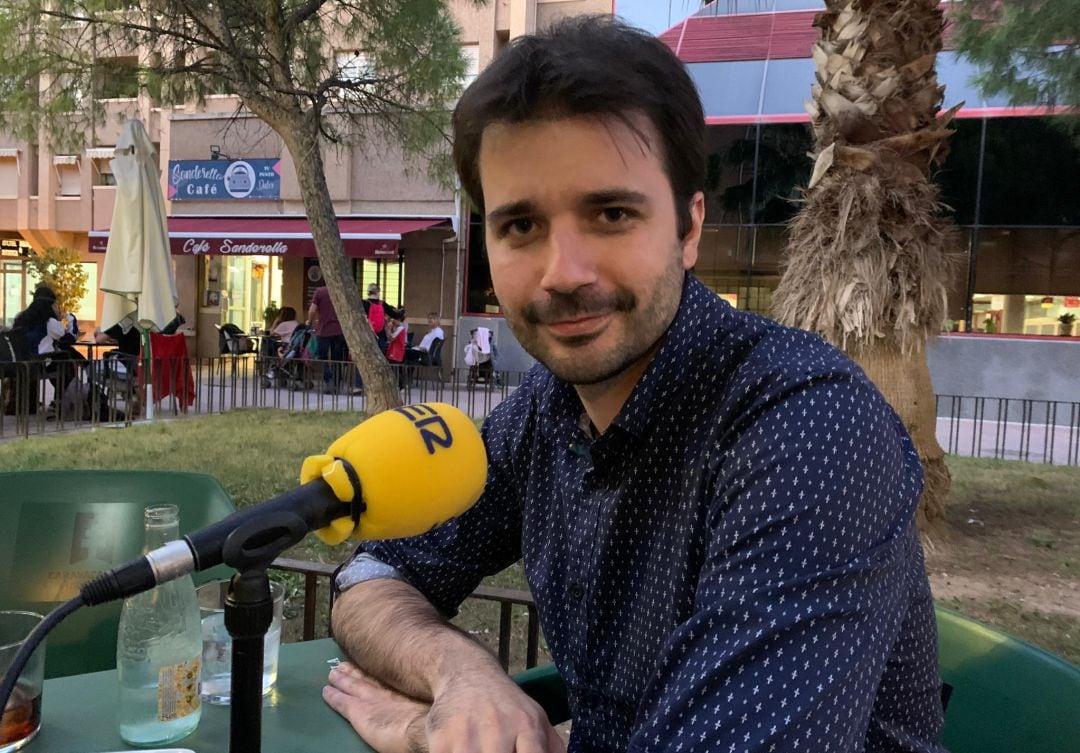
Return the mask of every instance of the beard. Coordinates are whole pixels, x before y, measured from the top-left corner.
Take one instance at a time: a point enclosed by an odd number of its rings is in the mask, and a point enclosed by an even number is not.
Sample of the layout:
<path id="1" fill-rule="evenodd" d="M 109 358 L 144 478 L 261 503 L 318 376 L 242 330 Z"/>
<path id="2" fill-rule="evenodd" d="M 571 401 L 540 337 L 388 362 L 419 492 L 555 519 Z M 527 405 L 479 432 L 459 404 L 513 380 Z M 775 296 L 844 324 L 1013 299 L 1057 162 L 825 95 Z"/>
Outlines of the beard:
<path id="1" fill-rule="evenodd" d="M 551 293 L 544 300 L 530 302 L 519 310 L 503 309 L 506 322 L 524 349 L 558 378 L 572 385 L 594 385 L 613 379 L 652 354 L 673 320 L 680 301 L 685 272 L 681 266 L 681 246 L 662 276 L 653 282 L 650 298 L 642 300 L 625 286 L 617 286 L 609 294 L 586 288 L 569 294 Z M 544 331 L 545 325 L 569 319 L 612 314 L 610 324 L 598 335 L 590 334 L 575 338 L 561 338 L 554 343 Z"/>

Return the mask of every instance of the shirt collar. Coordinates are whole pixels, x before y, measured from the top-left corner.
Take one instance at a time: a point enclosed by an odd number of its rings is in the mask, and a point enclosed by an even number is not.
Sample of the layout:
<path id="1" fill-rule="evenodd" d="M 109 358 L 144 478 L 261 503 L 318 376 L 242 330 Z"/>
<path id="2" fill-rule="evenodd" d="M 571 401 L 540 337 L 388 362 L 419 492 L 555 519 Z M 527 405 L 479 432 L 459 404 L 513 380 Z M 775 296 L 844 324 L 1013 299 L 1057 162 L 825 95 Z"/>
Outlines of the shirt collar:
<path id="1" fill-rule="evenodd" d="M 727 308 L 717 296 L 688 272 L 684 279 L 679 307 L 659 349 L 604 436 L 612 434 L 612 428 L 639 438 L 668 408 L 673 408 L 687 371 L 693 371 L 708 350 L 718 323 L 726 316 Z M 573 386 L 549 374 L 548 386 L 539 394 L 538 407 L 540 412 L 552 420 L 551 424 L 577 426 L 584 409 Z"/>

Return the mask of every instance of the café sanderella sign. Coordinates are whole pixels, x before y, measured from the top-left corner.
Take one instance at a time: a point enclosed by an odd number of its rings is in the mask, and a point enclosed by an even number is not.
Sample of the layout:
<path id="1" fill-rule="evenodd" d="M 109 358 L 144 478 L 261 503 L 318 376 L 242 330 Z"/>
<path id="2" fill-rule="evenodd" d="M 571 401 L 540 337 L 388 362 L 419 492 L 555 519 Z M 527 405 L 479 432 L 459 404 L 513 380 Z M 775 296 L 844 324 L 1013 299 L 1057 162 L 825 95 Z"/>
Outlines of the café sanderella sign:
<path id="1" fill-rule="evenodd" d="M 169 160 L 168 197 L 170 201 L 197 201 L 259 199 L 280 199 L 280 159 L 264 159 L 220 160 Z"/>

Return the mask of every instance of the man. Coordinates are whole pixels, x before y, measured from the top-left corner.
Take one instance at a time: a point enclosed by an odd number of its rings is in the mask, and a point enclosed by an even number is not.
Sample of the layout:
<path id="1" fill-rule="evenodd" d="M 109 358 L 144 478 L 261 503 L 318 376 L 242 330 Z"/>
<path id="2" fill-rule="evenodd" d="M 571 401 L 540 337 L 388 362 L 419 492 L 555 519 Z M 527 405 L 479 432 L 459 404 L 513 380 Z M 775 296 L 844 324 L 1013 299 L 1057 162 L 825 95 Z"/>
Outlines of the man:
<path id="1" fill-rule="evenodd" d="M 380 298 L 380 287 L 375 283 L 369 283 L 368 288 L 368 297 L 363 302 L 364 309 L 377 340 L 380 349 L 385 355 L 388 343 L 386 332 L 387 314 L 387 306 Z"/>
<path id="2" fill-rule="evenodd" d="M 322 286 L 314 292 L 308 312 L 307 325 L 313 327 L 316 338 L 316 358 L 324 363 L 323 391 L 328 392 L 335 392 L 344 388 L 341 376 L 343 364 L 348 355 L 345 337 L 329 294 L 328 287 Z"/>
<path id="3" fill-rule="evenodd" d="M 334 634 L 356 663 L 333 670 L 323 697 L 379 751 L 553 751 L 561 748 L 542 711 L 516 688 L 486 651 L 444 621 L 483 578 L 522 558 L 551 653 L 568 687 L 574 751 L 937 751 L 941 712 L 932 603 L 913 517 L 922 482 L 918 458 L 900 422 L 855 364 L 819 338 L 731 308 L 689 274 L 697 259 L 704 212 L 704 118 L 695 88 L 680 63 L 660 41 L 612 21 L 576 19 L 514 42 L 470 85 L 454 111 L 455 161 L 465 188 L 485 216 L 487 249 L 493 282 L 511 330 L 540 364 L 484 424 L 490 476 L 482 499 L 459 519 L 420 538 L 371 544 L 339 573 Z"/>
<path id="4" fill-rule="evenodd" d="M 444 341 L 445 337 L 444 331 L 439 322 L 439 318 L 437 312 L 430 312 L 427 318 L 428 330 L 417 347 L 406 349 L 405 358 L 406 362 L 431 365 L 431 351 L 435 340 Z"/>

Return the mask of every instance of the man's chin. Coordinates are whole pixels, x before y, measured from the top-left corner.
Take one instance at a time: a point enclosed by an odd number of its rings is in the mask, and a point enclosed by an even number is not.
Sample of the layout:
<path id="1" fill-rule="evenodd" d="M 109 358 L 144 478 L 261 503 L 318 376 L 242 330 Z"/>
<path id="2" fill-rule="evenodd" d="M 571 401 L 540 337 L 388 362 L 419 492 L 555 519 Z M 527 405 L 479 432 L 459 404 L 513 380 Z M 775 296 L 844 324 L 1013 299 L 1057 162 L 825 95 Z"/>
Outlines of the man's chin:
<path id="1" fill-rule="evenodd" d="M 557 358 L 537 358 L 541 363 L 559 379 L 574 386 L 586 386 L 600 384 L 617 377 L 631 367 L 638 360 L 634 358 L 619 358 L 611 357 L 603 359 L 590 358 L 587 351 L 562 355 Z"/>

